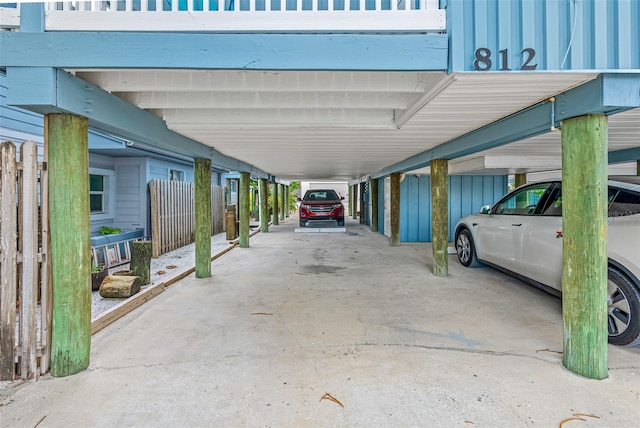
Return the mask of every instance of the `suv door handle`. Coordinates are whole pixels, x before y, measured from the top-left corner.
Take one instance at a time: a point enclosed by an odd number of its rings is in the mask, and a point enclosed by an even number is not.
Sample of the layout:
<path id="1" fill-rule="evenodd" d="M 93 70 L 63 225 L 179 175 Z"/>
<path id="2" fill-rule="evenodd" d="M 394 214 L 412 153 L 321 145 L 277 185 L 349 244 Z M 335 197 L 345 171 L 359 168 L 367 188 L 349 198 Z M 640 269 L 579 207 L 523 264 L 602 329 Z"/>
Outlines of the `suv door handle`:
<path id="1" fill-rule="evenodd" d="M 520 226 L 523 224 L 519 223 L 521 224 L 512 224 L 512 226 Z"/>

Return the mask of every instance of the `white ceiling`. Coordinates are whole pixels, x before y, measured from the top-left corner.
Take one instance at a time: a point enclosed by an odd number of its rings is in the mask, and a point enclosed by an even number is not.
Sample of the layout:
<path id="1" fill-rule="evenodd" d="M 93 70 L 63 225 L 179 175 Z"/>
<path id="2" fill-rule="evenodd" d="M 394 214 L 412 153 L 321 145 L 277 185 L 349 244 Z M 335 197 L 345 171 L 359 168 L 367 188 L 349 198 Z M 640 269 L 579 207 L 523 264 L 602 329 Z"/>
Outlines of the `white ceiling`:
<path id="1" fill-rule="evenodd" d="M 78 76 L 164 119 L 170 129 L 214 148 L 226 155 L 242 160 L 284 180 L 351 180 L 365 176 L 483 126 L 596 77 L 597 73 L 457 73 L 449 75 L 439 72 L 382 72 L 175 70 L 75 70 Z M 498 173 L 532 172 L 557 168 L 560 154 L 560 132 L 551 133 L 452 161 L 452 173 L 479 173 L 490 171 Z M 609 123 L 609 148 L 615 150 L 640 146 L 640 108 L 611 117 Z"/>

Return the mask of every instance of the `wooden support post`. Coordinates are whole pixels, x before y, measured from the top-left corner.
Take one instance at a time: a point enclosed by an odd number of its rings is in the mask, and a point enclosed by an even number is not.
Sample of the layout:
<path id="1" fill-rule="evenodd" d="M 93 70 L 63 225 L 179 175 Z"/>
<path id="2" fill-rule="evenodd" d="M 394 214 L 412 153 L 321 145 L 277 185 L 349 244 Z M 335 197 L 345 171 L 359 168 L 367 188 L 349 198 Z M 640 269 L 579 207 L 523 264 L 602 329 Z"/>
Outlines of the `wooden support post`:
<path id="1" fill-rule="evenodd" d="M 562 188 L 563 232 L 563 261 L 562 292 L 564 335 L 563 364 L 572 372 L 592 379 L 603 379 L 608 376 L 607 349 L 607 203 L 608 199 L 607 176 L 607 117 L 603 115 L 589 115 L 562 121 L 562 162 L 563 184 Z"/>
<path id="2" fill-rule="evenodd" d="M 280 220 L 284 222 L 285 216 L 285 202 L 286 204 L 285 195 L 285 185 L 281 184 L 280 186 L 279 184 L 280 192 Z"/>
<path id="3" fill-rule="evenodd" d="M 359 185 L 359 196 L 360 200 L 359 209 L 359 222 L 360 224 L 364 224 L 366 223 L 366 219 L 365 194 L 365 188 L 366 184 L 362 181 Z"/>
<path id="4" fill-rule="evenodd" d="M 446 277 L 448 274 L 448 160 L 444 159 L 437 159 L 430 161 L 431 173 L 432 213 L 432 241 L 433 263 L 433 273 L 435 276 Z"/>
<path id="5" fill-rule="evenodd" d="M 636 161 L 637 165 L 637 169 L 636 174 L 638 176 L 640 176 L 640 160 L 638 160 Z"/>
<path id="6" fill-rule="evenodd" d="M 249 248 L 249 225 L 250 221 L 249 204 L 250 180 L 250 176 L 249 172 L 241 172 L 240 177 L 239 192 L 239 248 Z"/>
<path id="7" fill-rule="evenodd" d="M 286 186 L 285 189 L 285 205 L 284 203 L 285 209 L 285 217 L 289 217 L 290 215 L 289 203 L 290 195 L 290 186 Z"/>
<path id="8" fill-rule="evenodd" d="M 266 179 L 259 179 L 259 206 L 260 214 L 261 232 L 266 233 L 269 231 L 269 226 L 268 199 L 268 183 Z"/>
<path id="9" fill-rule="evenodd" d="M 358 204 L 358 197 L 359 193 L 358 188 L 358 184 L 352 186 L 353 192 L 352 190 L 353 201 L 352 208 L 353 212 L 352 213 L 352 217 L 354 220 L 358 218 L 358 209 L 359 205 Z"/>
<path id="10" fill-rule="evenodd" d="M 273 203 L 272 209 L 273 219 L 273 225 L 278 225 L 279 223 L 279 211 L 280 207 L 279 198 L 279 184 L 277 183 L 273 183 L 272 189 Z"/>
<path id="11" fill-rule="evenodd" d="M 396 173 L 392 173 L 390 176 L 390 245 L 395 246 L 399 245 L 400 241 L 400 174 Z"/>
<path id="12" fill-rule="evenodd" d="M 194 160 L 194 201 L 195 223 L 195 274 L 196 278 L 206 278 L 211 276 L 211 261 L 210 263 L 211 250 L 211 159 L 198 158 Z"/>
<path id="13" fill-rule="evenodd" d="M 91 337 L 91 265 L 88 142 L 88 122 L 86 118 L 67 114 L 50 114 L 45 117 L 44 128 L 45 144 L 48 150 L 49 199 L 53 300 L 51 351 L 51 374 L 55 377 L 62 377 L 77 373 L 87 368 L 89 364 Z"/>
<path id="14" fill-rule="evenodd" d="M 373 179 L 370 181 L 371 207 L 371 231 L 378 231 L 378 179 Z"/>
<path id="15" fill-rule="evenodd" d="M 348 209 L 347 214 L 348 216 L 352 216 L 353 209 L 352 196 L 352 186 L 349 185 L 348 188 Z"/>
<path id="16" fill-rule="evenodd" d="M 136 276 L 140 277 L 141 281 L 141 285 L 145 285 L 150 284 L 151 246 L 151 241 L 133 241 L 132 244 L 130 268 Z"/>
<path id="17" fill-rule="evenodd" d="M 516 188 L 521 186 L 527 183 L 527 175 L 526 173 L 522 173 L 520 174 L 515 174 L 515 182 L 514 184 Z"/>

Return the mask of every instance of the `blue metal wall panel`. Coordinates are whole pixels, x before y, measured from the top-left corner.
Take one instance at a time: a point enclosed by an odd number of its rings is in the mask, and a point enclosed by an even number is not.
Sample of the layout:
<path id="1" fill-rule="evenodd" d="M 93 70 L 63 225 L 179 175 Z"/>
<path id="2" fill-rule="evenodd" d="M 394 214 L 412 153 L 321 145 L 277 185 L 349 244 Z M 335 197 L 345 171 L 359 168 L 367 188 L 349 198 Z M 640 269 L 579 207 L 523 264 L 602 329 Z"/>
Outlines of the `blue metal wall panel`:
<path id="1" fill-rule="evenodd" d="M 459 219 L 465 216 L 479 211 L 482 206 L 492 204 L 507 192 L 508 184 L 508 176 L 463 176 L 449 176 L 449 240 L 454 241 L 453 228 Z M 400 186 L 400 242 L 428 242 L 432 241 L 431 220 L 431 189 L 430 176 L 424 176 L 406 175 Z M 384 218 L 382 212 L 380 218 Z"/>
<path id="2" fill-rule="evenodd" d="M 640 1 L 631 0 L 447 0 L 446 5 L 448 33 L 450 37 L 450 71 L 479 71 L 473 63 L 481 57 L 478 67 L 493 71 L 519 70 L 529 55 L 523 49 L 532 49 L 535 53 L 529 65 L 536 65 L 535 71 L 556 70 L 631 70 L 640 68 Z M 477 52 L 482 48 L 488 49 L 492 54 L 486 55 L 487 51 Z M 491 66 L 487 67 L 487 59 L 491 60 Z"/>

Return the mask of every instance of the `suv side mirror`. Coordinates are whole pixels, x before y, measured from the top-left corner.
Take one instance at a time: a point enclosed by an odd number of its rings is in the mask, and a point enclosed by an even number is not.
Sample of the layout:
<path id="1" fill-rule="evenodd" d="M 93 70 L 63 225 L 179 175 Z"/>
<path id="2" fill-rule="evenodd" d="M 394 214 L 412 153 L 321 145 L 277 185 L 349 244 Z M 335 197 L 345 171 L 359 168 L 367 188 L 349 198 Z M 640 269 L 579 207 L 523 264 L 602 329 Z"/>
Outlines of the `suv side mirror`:
<path id="1" fill-rule="evenodd" d="M 482 207 L 480 211 L 480 214 L 490 214 L 491 212 L 491 207 L 490 205 L 486 205 Z"/>

